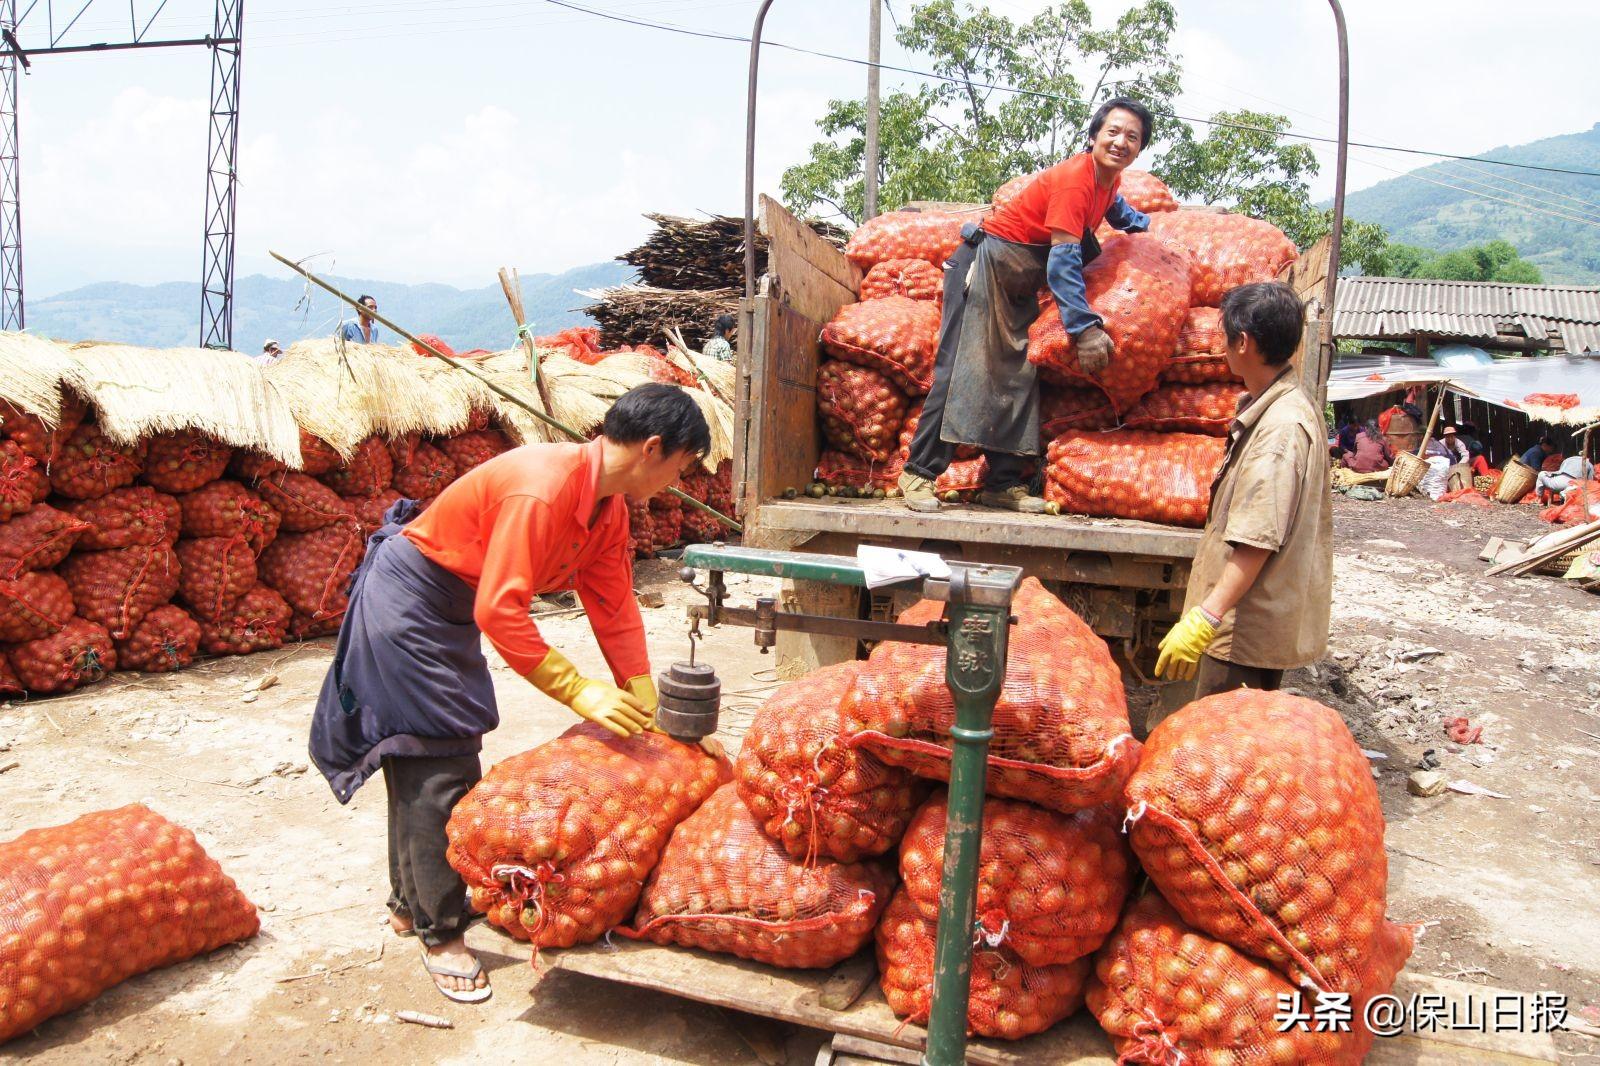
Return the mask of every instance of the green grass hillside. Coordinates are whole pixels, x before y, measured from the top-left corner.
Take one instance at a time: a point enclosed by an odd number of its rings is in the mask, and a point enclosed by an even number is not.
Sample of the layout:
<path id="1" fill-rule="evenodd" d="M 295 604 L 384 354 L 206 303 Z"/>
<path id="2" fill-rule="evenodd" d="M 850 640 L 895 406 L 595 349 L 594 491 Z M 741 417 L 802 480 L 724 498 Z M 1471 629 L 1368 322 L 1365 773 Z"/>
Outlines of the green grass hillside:
<path id="1" fill-rule="evenodd" d="M 1444 252 L 1498 238 L 1512 242 L 1523 257 L 1538 265 L 1547 283 L 1600 285 L 1600 178 L 1507 168 L 1479 162 L 1450 161 L 1423 168 L 1348 195 L 1349 217 L 1384 224 L 1393 240 Z M 1481 157 L 1600 173 L 1600 126 L 1586 131 L 1478 153 Z M 1497 201 L 1512 200 L 1522 207 Z"/>

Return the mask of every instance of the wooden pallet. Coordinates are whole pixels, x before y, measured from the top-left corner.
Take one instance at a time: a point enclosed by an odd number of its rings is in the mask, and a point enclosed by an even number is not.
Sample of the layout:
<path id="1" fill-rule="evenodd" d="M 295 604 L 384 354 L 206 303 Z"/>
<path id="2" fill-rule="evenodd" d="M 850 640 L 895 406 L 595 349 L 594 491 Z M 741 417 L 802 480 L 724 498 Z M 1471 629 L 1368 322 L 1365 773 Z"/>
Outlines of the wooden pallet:
<path id="1" fill-rule="evenodd" d="M 668 993 L 693 1000 L 902 1049 L 919 1050 L 924 1044 L 925 1030 L 897 1020 L 881 995 L 872 958 L 867 952 L 826 971 L 783 970 L 727 956 L 676 947 L 622 941 L 540 953 L 552 968 Z M 1376 1066 L 1425 1066 L 1550 1063 L 1559 1061 L 1550 1034 L 1445 1032 L 1380 1039 L 1365 1061 Z M 1114 1066 L 1116 1056 L 1107 1037 L 1087 1014 L 1082 1012 L 1042 1034 L 1017 1042 L 975 1040 L 969 1043 L 968 1061 L 979 1066 L 1017 1066 L 1042 1063 L 1091 1066 Z M 1493 988 L 1408 973 L 1402 974 L 1393 992 L 1404 1001 L 1413 993 L 1441 994 L 1454 1003 L 1473 995 L 1480 1003 L 1502 992 Z"/>

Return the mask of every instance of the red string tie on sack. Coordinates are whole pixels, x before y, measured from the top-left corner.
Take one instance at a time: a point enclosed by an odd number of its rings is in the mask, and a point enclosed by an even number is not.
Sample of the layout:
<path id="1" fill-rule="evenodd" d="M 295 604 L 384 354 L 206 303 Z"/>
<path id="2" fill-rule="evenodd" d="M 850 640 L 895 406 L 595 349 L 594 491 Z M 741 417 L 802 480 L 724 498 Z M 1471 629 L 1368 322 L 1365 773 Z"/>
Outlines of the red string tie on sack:
<path id="1" fill-rule="evenodd" d="M 533 948 L 530 964 L 536 968 L 539 954 L 539 935 L 548 923 L 548 913 L 542 904 L 546 884 L 560 884 L 565 882 L 565 876 L 556 869 L 554 863 L 545 861 L 532 868 L 516 864 L 496 864 L 491 869 L 491 876 L 504 886 L 504 891 L 514 905 L 520 922 L 529 932 Z M 535 919 L 530 923 L 526 916 L 531 907 Z"/>
<path id="2" fill-rule="evenodd" d="M 1187 1060 L 1185 1055 L 1173 1042 L 1166 1032 L 1165 1027 L 1157 1017 L 1147 1009 L 1146 1018 L 1133 1025 L 1132 1038 L 1137 1042 L 1122 1052 L 1118 1059 L 1118 1066 L 1124 1066 L 1129 1063 L 1148 1063 L 1163 1066 L 1182 1066 Z"/>

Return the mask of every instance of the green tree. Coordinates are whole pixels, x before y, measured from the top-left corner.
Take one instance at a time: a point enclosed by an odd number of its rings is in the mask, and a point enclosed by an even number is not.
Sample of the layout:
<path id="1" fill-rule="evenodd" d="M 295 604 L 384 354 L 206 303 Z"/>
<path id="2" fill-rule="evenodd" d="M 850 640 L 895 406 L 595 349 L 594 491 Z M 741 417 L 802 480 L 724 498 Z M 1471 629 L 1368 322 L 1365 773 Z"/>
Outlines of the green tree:
<path id="1" fill-rule="evenodd" d="M 1440 253 L 1408 245 L 1391 245 L 1386 275 L 1398 277 L 1533 284 L 1542 284 L 1542 271 L 1534 264 L 1521 258 L 1516 248 L 1505 240 L 1495 240 Z"/>
<path id="2" fill-rule="evenodd" d="M 1138 97 L 1157 110 L 1168 110 L 1179 88 L 1178 60 L 1171 46 L 1176 14 L 1169 0 L 1144 0 L 1123 13 L 1112 26 L 1097 29 L 1085 0 L 1068 0 L 1022 22 L 953 0 L 935 0 L 914 7 L 896 37 L 925 69 L 952 80 L 933 83 L 913 92 L 895 90 L 882 99 L 879 206 L 889 211 L 913 199 L 982 202 L 1006 179 L 1047 166 L 1076 149 L 1094 106 L 1117 93 Z M 824 138 L 812 146 L 807 160 L 785 171 L 780 185 L 787 205 L 803 214 L 827 207 L 854 222 L 863 217 L 865 101 L 833 99 L 817 125 Z M 1163 120 L 1157 124 L 1158 138 L 1177 127 Z M 1013 86 L 1026 92 L 1010 94 L 985 85 Z"/>

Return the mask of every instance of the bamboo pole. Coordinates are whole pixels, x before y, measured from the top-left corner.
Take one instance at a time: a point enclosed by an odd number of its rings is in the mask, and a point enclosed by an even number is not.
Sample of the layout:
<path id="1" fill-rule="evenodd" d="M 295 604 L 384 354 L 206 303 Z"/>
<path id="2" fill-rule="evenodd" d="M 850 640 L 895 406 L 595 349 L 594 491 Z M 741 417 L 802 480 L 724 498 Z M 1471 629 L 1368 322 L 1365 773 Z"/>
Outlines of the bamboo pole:
<path id="1" fill-rule="evenodd" d="M 295 262 L 270 249 L 269 254 L 279 262 L 351 307 L 356 308 L 416 346 L 450 366 L 475 378 L 491 391 L 576 441 L 585 442 L 587 438 L 547 413 L 539 410 L 466 364 L 440 351 L 433 345 L 406 330 L 390 319 L 360 303 L 357 299 L 343 292 Z M 672 486 L 668 491 L 693 507 L 708 514 L 735 532 L 742 532 L 742 526 L 736 521 Z"/>
<path id="2" fill-rule="evenodd" d="M 518 329 L 518 334 L 528 355 L 530 370 L 538 395 L 546 410 L 550 412 L 554 410 L 540 363 L 538 351 L 526 330 L 526 318 L 519 275 L 515 268 L 502 267 L 497 273 Z"/>

